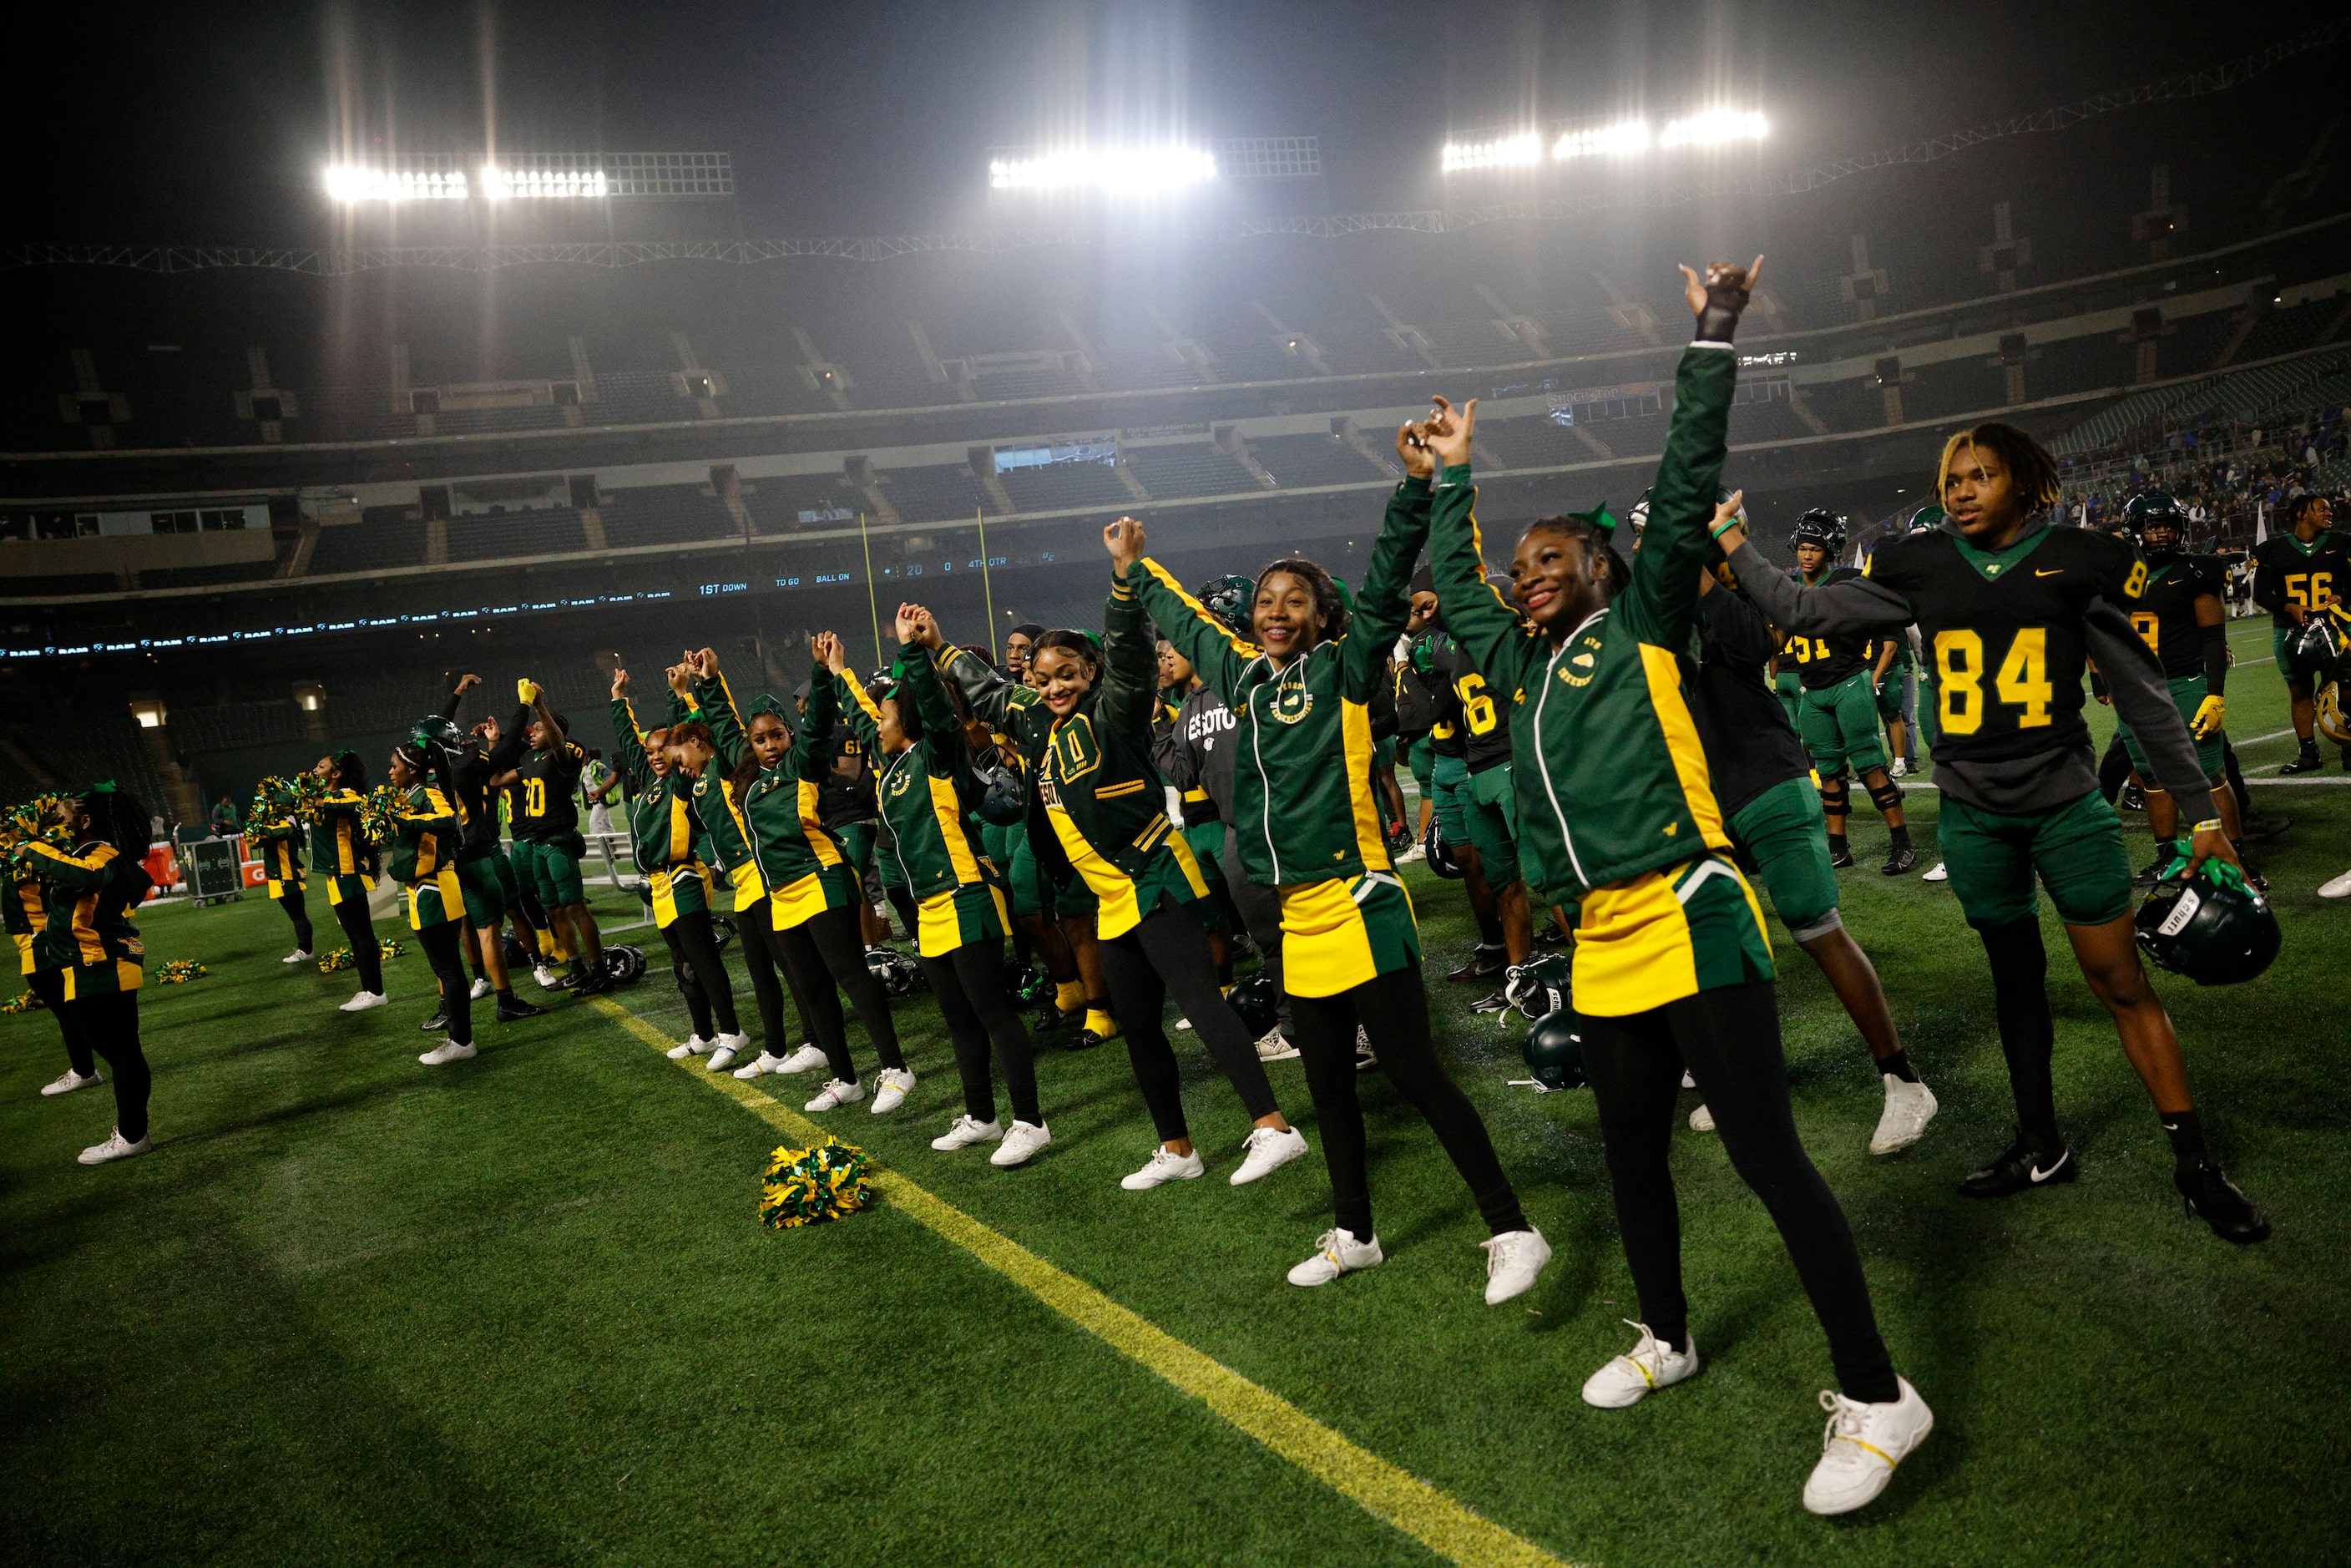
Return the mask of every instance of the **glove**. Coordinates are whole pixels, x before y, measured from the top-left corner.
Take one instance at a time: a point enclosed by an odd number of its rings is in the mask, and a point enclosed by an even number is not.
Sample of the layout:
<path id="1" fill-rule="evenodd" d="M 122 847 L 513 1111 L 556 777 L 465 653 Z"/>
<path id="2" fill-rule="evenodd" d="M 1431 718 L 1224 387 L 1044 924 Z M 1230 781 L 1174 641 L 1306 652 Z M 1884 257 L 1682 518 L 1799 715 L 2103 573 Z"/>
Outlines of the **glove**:
<path id="1" fill-rule="evenodd" d="M 1750 298 L 1745 268 L 1729 267 L 1719 269 L 1709 267 L 1705 279 L 1706 305 L 1698 317 L 1696 332 L 1697 340 L 1713 343 L 1730 343 L 1737 322 Z"/>
<path id="2" fill-rule="evenodd" d="M 536 705 L 541 696 L 541 690 L 538 684 L 528 678 L 519 678 L 517 683 L 517 698 L 521 704 L 528 706 Z"/>
<path id="3" fill-rule="evenodd" d="M 2224 725 L 2225 714 L 2224 697 L 2218 695 L 2207 695 L 2199 705 L 2190 723 L 2191 735 L 2198 739 L 2209 738 L 2220 731 Z"/>

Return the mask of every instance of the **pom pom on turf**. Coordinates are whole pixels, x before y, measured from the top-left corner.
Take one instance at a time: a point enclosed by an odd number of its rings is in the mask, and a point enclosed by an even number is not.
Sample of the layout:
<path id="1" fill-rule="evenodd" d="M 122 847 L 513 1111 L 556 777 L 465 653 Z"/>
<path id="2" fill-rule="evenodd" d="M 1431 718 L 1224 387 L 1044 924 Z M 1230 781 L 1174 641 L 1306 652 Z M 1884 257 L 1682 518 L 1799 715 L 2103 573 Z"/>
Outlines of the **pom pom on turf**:
<path id="1" fill-rule="evenodd" d="M 37 993 L 28 989 L 14 998 L 0 1003 L 0 1015 L 15 1015 L 45 1009 L 46 1004 Z"/>
<path id="2" fill-rule="evenodd" d="M 170 960 L 159 966 L 156 971 L 158 984 L 173 985 L 204 977 L 209 974 L 206 967 L 193 960 Z"/>
<path id="3" fill-rule="evenodd" d="M 774 1151 L 763 1177 L 760 1218 L 770 1228 L 786 1228 L 833 1219 L 868 1207 L 871 1201 L 868 1156 L 862 1149 L 829 1137 L 822 1145 L 805 1150 L 779 1147 Z"/>
<path id="4" fill-rule="evenodd" d="M 346 946 L 334 949 L 319 956 L 316 962 L 320 974 L 332 974 L 354 966 L 355 958 L 351 949 Z M 402 945 L 392 939 L 380 939 L 380 951 L 381 958 L 388 961 L 399 957 L 404 951 Z"/>

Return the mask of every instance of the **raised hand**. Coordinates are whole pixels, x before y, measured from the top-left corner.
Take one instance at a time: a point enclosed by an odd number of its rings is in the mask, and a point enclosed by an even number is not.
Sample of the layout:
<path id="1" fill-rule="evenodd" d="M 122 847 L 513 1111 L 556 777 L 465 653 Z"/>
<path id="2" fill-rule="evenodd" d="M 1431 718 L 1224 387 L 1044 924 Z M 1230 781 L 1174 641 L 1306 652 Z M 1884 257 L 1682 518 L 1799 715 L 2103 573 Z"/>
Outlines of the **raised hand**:
<path id="1" fill-rule="evenodd" d="M 1442 468 L 1470 464 L 1478 399 L 1472 398 L 1458 409 L 1440 394 L 1431 399 L 1436 412 L 1421 427 L 1436 465 Z"/>
<path id="2" fill-rule="evenodd" d="M 624 667 L 616 666 L 613 673 L 611 692 L 611 698 L 615 700 L 624 699 L 630 688 L 630 674 Z"/>
<path id="3" fill-rule="evenodd" d="M 935 651 L 943 647 L 943 637 L 931 612 L 919 604 L 902 607 L 902 614 L 911 622 L 913 632 L 910 640 L 929 650 Z"/>
<path id="4" fill-rule="evenodd" d="M 1435 471 L 1435 458 L 1430 449 L 1425 426 L 1407 421 L 1400 424 L 1396 433 L 1395 446 L 1398 456 L 1408 477 L 1431 478 Z"/>
<path id="5" fill-rule="evenodd" d="M 1745 270 L 1722 262 L 1708 263 L 1704 278 L 1686 264 L 1679 267 L 1685 280 L 1685 298 L 1698 321 L 1697 340 L 1708 342 L 1729 342 L 1760 275 L 1764 258 L 1759 254 Z"/>
<path id="6" fill-rule="evenodd" d="M 670 689 L 681 697 L 691 699 L 691 679 L 692 666 L 684 664 L 668 667 L 664 672 Z"/>
<path id="7" fill-rule="evenodd" d="M 838 635 L 831 632 L 824 632 L 812 640 L 811 648 L 816 658 L 836 674 L 845 673 L 849 667 L 846 653 L 841 641 Z"/>
<path id="8" fill-rule="evenodd" d="M 517 701 L 527 706 L 536 706 L 541 698 L 541 689 L 536 682 L 528 677 L 517 678 Z"/>
<path id="9" fill-rule="evenodd" d="M 902 602 L 895 612 L 894 630 L 901 645 L 915 643 L 915 622 L 913 616 L 918 608 L 911 603 Z"/>
<path id="10" fill-rule="evenodd" d="M 716 679 L 718 673 L 718 660 L 713 649 L 705 647 L 694 655 L 692 660 L 701 678 L 706 680 Z"/>
<path id="11" fill-rule="evenodd" d="M 1145 531 L 1140 522 L 1130 517 L 1122 517 L 1103 529 L 1103 543 L 1123 574 L 1144 558 L 1147 546 Z"/>
<path id="12" fill-rule="evenodd" d="M 462 695 L 482 684 L 482 678 L 476 674 L 468 673 L 461 675 L 455 689 L 454 695 Z"/>

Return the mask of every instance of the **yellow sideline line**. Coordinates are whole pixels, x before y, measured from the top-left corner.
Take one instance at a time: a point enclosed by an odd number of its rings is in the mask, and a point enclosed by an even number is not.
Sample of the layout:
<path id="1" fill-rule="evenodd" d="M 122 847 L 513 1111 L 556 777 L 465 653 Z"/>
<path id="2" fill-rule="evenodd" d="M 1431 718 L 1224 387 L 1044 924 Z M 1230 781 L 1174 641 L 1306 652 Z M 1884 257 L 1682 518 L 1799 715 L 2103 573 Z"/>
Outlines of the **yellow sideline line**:
<path id="1" fill-rule="evenodd" d="M 1301 1412 L 1292 1405 L 1186 1343 L 895 1171 L 876 1163 L 869 1179 L 896 1207 L 1007 1278 L 1081 1329 L 1171 1384 L 1276 1453 L 1447 1560 L 1467 1565 L 1542 1564 L 1559 1568 L 1562 1561 Z M 741 1081 L 684 1062 L 677 1065 L 799 1143 L 817 1144 L 828 1135 L 822 1127 Z M 592 1004 L 645 1043 L 665 1051 L 674 1041 L 609 998 L 598 997 Z"/>

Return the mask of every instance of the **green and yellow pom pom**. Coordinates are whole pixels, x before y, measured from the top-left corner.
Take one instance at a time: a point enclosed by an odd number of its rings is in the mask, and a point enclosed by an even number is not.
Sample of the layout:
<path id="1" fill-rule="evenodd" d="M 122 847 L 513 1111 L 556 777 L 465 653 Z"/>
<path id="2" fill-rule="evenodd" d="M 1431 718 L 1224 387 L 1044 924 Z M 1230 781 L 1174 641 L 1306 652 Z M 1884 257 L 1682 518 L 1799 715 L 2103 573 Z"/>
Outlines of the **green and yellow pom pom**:
<path id="1" fill-rule="evenodd" d="M 322 976 L 355 967 L 355 956 L 350 946 L 337 948 L 319 956 L 315 962 Z M 380 940 L 380 951 L 381 958 L 388 960 L 399 957 L 405 950 L 402 945 L 395 940 L 387 938 Z"/>
<path id="2" fill-rule="evenodd" d="M 862 1149 L 829 1137 L 822 1145 L 805 1150 L 780 1147 L 774 1151 L 763 1177 L 760 1219 L 769 1228 L 787 1228 L 831 1220 L 868 1207 L 872 1199 L 868 1177 L 869 1159 Z"/>
<path id="3" fill-rule="evenodd" d="M 12 1015 L 44 1009 L 46 1005 L 38 995 L 28 989 L 23 993 L 0 1004 L 0 1015 Z"/>
<path id="4" fill-rule="evenodd" d="M 171 960 L 160 965 L 154 973 L 157 982 L 163 985 L 174 985 L 205 977 L 208 973 L 206 967 L 193 960 Z"/>
<path id="5" fill-rule="evenodd" d="M 387 842 L 394 836 L 396 817 L 403 803 L 404 792 L 387 784 L 375 786 L 368 795 L 360 810 L 360 820 L 361 833 L 371 842 L 380 844 Z"/>

